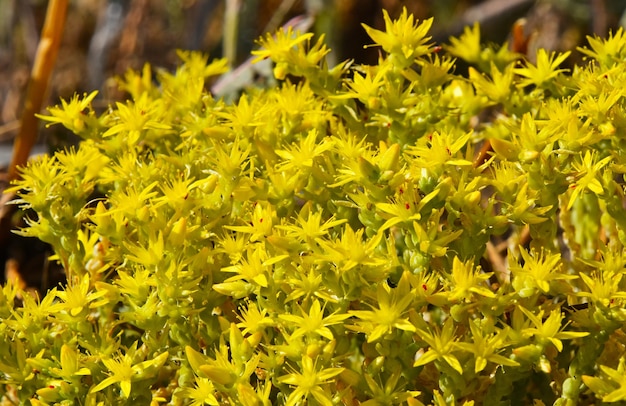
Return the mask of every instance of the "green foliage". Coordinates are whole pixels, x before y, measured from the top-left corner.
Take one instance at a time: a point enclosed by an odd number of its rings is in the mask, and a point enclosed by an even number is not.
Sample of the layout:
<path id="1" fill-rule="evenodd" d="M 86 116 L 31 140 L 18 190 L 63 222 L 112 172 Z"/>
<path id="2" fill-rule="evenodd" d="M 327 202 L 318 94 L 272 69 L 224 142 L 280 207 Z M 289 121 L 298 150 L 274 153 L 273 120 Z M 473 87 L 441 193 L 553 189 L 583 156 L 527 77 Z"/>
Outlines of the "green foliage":
<path id="1" fill-rule="evenodd" d="M 539 50 L 535 65 L 501 47 L 481 45 L 478 27 L 470 28 L 442 52 L 431 44 L 427 33 L 432 21 L 417 22 L 405 12 L 396 22 L 385 15 L 386 31 L 365 28 L 382 52 L 377 66 L 326 65 L 323 40 L 289 31 L 263 38 L 257 56 L 274 60 L 277 87 L 250 89 L 233 105 L 213 98 L 205 89 L 206 78 L 224 73 L 226 62 L 181 51 L 182 65 L 175 73 L 129 72 L 120 82 L 131 98 L 98 115 L 91 106 L 94 93 L 52 107 L 44 120 L 67 127 L 83 138 L 79 147 L 37 159 L 23 169 L 23 179 L 15 183 L 19 205 L 34 212 L 22 234 L 51 243 L 69 281 L 37 301 L 8 282 L 0 291 L 0 391 L 4 400 L 22 404 L 165 404 L 180 405 L 413 404 L 593 404 L 626 400 L 624 333 L 626 216 L 624 206 L 626 107 L 625 39 L 621 30 L 607 40 L 590 39 L 591 48 L 581 50 L 590 60 L 569 72 L 559 66 L 568 57 Z M 468 79 L 453 73 L 455 56 L 471 64 Z M 503 241 L 509 251 L 501 265 L 494 260 L 497 241 Z M 494 152 L 476 159 L 485 142 Z"/>

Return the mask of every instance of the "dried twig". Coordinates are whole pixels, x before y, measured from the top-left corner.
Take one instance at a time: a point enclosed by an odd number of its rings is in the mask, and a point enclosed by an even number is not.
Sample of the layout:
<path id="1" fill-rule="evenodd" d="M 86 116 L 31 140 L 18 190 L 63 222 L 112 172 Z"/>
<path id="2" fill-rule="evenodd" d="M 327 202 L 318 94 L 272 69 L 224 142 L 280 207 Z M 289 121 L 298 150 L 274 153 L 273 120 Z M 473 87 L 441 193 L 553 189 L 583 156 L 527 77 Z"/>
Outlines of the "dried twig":
<path id="1" fill-rule="evenodd" d="M 60 45 L 65 22 L 68 0 L 51 0 L 48 6 L 41 39 L 38 46 L 29 82 L 19 130 L 14 143 L 12 160 L 8 170 L 8 181 L 19 178 L 18 167 L 25 165 L 38 136 L 38 121 L 35 115 L 41 110 Z M 5 243 L 12 227 L 11 217 L 15 206 L 6 204 L 14 197 L 3 192 L 0 201 L 0 242 Z M 6 279 L 12 281 L 21 287 L 26 284 L 20 274 L 17 264 L 14 260 L 6 265 Z"/>
<path id="2" fill-rule="evenodd" d="M 51 0 L 48 7 L 42 35 L 37 51 L 27 91 L 24 109 L 21 120 L 21 126 L 15 140 L 12 161 L 9 168 L 9 180 L 17 179 L 18 175 L 17 168 L 26 164 L 30 152 L 37 139 L 38 131 L 38 122 L 35 115 L 41 110 L 48 85 L 56 59 L 61 41 L 68 3 L 68 0 Z"/>

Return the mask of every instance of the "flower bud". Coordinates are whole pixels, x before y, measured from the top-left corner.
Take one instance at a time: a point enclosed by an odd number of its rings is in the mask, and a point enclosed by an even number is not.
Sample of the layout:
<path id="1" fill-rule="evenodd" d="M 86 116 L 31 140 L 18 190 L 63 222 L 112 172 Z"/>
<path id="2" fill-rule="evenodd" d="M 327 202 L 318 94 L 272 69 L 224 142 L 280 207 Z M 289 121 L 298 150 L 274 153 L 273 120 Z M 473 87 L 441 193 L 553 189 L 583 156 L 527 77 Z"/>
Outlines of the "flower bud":
<path id="1" fill-rule="evenodd" d="M 187 221 L 185 217 L 182 217 L 174 223 L 170 232 L 169 236 L 169 240 L 173 246 L 178 247 L 183 245 L 185 241 L 186 233 L 186 229 Z"/>
<path id="2" fill-rule="evenodd" d="M 394 143 L 385 150 L 382 154 L 379 159 L 378 165 L 382 171 L 397 171 L 399 168 L 400 146 L 398 143 Z"/>

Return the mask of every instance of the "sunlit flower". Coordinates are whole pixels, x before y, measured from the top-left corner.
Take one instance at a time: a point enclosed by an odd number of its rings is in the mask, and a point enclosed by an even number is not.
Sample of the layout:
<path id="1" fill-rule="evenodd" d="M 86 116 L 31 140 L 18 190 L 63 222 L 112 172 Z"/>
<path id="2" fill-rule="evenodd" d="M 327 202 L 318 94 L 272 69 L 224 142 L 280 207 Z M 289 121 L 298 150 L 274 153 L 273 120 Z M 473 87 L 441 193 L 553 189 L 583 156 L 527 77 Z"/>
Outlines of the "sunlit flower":
<path id="1" fill-rule="evenodd" d="M 94 91 L 89 94 L 84 94 L 81 99 L 76 93 L 68 102 L 61 98 L 61 106 L 56 106 L 47 108 L 51 115 L 37 115 L 37 117 L 48 122 L 48 126 L 59 123 L 76 134 L 81 134 L 87 128 L 96 124 L 97 120 L 94 112 L 91 106 L 92 101 L 97 95 L 99 91 Z"/>
<path id="2" fill-rule="evenodd" d="M 575 182 L 571 185 L 572 191 L 567 207 L 568 210 L 571 209 L 574 203 L 587 189 L 598 195 L 602 195 L 604 193 L 604 189 L 598 177 L 602 168 L 608 164 L 613 159 L 612 156 L 608 156 L 596 162 L 596 154 L 593 152 L 587 151 L 580 161 L 573 164 L 575 171 Z"/>
<path id="3" fill-rule="evenodd" d="M 417 331 L 420 338 L 426 342 L 429 346 L 427 351 L 419 356 L 414 363 L 415 367 L 424 365 L 437 360 L 443 360 L 456 371 L 462 375 L 463 369 L 458 358 L 453 353 L 458 348 L 457 341 L 452 318 L 448 318 L 444 324 L 443 328 L 438 332 L 432 332 L 421 329 Z"/>
<path id="4" fill-rule="evenodd" d="M 279 382 L 289 384 L 295 388 L 286 401 L 286 406 L 294 406 L 303 399 L 306 400 L 310 394 L 319 403 L 326 406 L 330 406 L 333 404 L 327 390 L 322 387 L 332 382 L 331 379 L 341 373 L 345 368 L 329 368 L 318 370 L 314 361 L 307 355 L 303 355 L 301 363 L 302 370 L 299 373 L 296 369 L 291 373 L 278 378 Z"/>
<path id="5" fill-rule="evenodd" d="M 542 309 L 538 314 L 534 314 L 530 311 L 520 306 L 519 308 L 527 317 L 532 323 L 533 327 L 529 327 L 522 330 L 522 334 L 527 337 L 534 337 L 541 341 L 547 341 L 553 344 L 559 352 L 563 350 L 563 345 L 562 340 L 588 336 L 589 332 L 582 332 L 564 331 L 563 321 L 564 317 L 560 309 L 556 309 L 550 312 L 547 318 L 543 318 L 544 312 Z"/>
<path id="6" fill-rule="evenodd" d="M 215 405 L 215 406 L 219 405 L 219 403 L 215 396 L 216 390 L 212 382 L 206 378 L 195 376 L 195 383 L 193 387 L 186 387 L 181 390 L 180 395 L 191 401 L 191 406 Z"/>
<path id="7" fill-rule="evenodd" d="M 473 294 L 491 298 L 495 297 L 494 292 L 485 286 L 485 282 L 490 278 L 491 274 L 482 272 L 473 265 L 472 261 L 462 262 L 455 256 L 453 260 L 453 265 L 451 274 L 449 280 L 451 287 L 449 298 L 451 300 L 470 301 Z"/>
<path id="8" fill-rule="evenodd" d="M 499 354 L 502 349 L 510 345 L 506 339 L 508 334 L 506 328 L 490 334 L 483 331 L 477 322 L 472 321 L 469 323 L 472 336 L 473 343 L 465 342 L 460 342 L 456 343 L 457 347 L 466 351 L 474 355 L 475 361 L 475 372 L 477 373 L 485 369 L 489 361 L 497 365 L 514 366 L 519 366 L 518 362 Z"/>
<path id="9" fill-rule="evenodd" d="M 136 363 L 133 358 L 129 353 L 115 355 L 111 358 L 104 358 L 102 361 L 109 371 L 110 375 L 91 389 L 91 393 L 97 392 L 102 390 L 113 384 L 119 384 L 121 389 L 122 397 L 129 398 L 132 387 L 132 382 L 137 381 L 142 379 L 152 371 L 156 372 L 167 360 L 169 356 L 168 352 L 164 352 L 153 359 Z"/>
<path id="10" fill-rule="evenodd" d="M 386 10 L 383 10 L 385 25 L 385 31 L 377 30 L 364 24 L 363 26 L 368 34 L 376 44 L 380 46 L 393 57 L 400 68 L 404 68 L 410 65 L 417 58 L 431 52 L 432 46 L 429 42 L 432 38 L 427 35 L 431 27 L 433 22 L 432 18 L 419 22 L 414 19 L 413 15 L 409 14 L 405 7 L 397 20 L 392 21 Z"/>
<path id="11" fill-rule="evenodd" d="M 312 302 L 308 313 L 301 308 L 302 317 L 290 314 L 280 314 L 279 318 L 288 322 L 288 326 L 298 326 L 291 335 L 291 339 L 310 334 L 316 334 L 332 341 L 334 337 L 332 331 L 327 327 L 332 325 L 341 323 L 346 319 L 352 316 L 348 314 L 332 314 L 324 317 L 324 310 L 317 299 Z"/>
<path id="12" fill-rule="evenodd" d="M 89 274 L 83 274 L 79 279 L 77 283 L 73 286 L 68 286 L 65 290 L 56 292 L 57 297 L 62 300 L 64 308 L 71 316 L 75 317 L 89 309 L 97 308 L 109 302 L 109 300 L 106 296 L 108 292 L 105 290 L 95 290 L 91 284 L 90 278 Z"/>
<path id="13" fill-rule="evenodd" d="M 520 251 L 522 259 L 523 265 L 512 262 L 510 267 L 512 276 L 512 285 L 521 297 L 529 297 L 536 293 L 538 290 L 544 293 L 550 292 L 550 285 L 553 281 L 578 279 L 576 275 L 570 275 L 562 272 L 561 258 L 559 254 L 550 254 L 543 251 L 537 252 L 533 250 L 529 251 L 520 246 Z"/>
<path id="14" fill-rule="evenodd" d="M 352 310 L 348 312 L 359 319 L 349 328 L 362 332 L 366 334 L 368 342 L 373 342 L 392 332 L 395 329 L 413 332 L 417 331 L 415 327 L 406 316 L 414 297 L 409 293 L 408 281 L 403 278 L 399 286 L 393 289 L 386 283 L 380 283 L 377 288 L 377 294 L 375 299 L 376 307 L 372 305 L 372 310 Z"/>
<path id="15" fill-rule="evenodd" d="M 567 71 L 567 69 L 561 69 L 557 68 L 567 59 L 571 52 L 567 52 L 557 55 L 554 52 L 550 53 L 542 48 L 537 51 L 537 61 L 535 66 L 531 62 L 526 62 L 524 67 L 515 69 L 515 73 L 525 78 L 520 81 L 519 86 L 524 87 L 532 85 L 540 87 L 546 83 L 550 83 L 560 74 Z"/>

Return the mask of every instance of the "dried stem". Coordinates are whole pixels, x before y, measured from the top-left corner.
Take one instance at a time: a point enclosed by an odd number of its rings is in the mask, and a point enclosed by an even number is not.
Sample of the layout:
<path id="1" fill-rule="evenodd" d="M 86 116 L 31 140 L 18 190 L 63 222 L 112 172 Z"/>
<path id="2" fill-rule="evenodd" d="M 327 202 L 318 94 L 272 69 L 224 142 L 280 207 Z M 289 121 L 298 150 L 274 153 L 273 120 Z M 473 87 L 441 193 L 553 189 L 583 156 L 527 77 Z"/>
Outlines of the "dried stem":
<path id="1" fill-rule="evenodd" d="M 65 22 L 68 0 L 51 0 L 48 6 L 45 23 L 32 70 L 27 92 L 24 110 L 22 115 L 20 129 L 15 140 L 12 161 L 9 168 L 9 180 L 17 179 L 18 175 L 17 168 L 26 164 L 30 152 L 37 139 L 38 131 L 38 122 L 35 116 L 41 109 L 59 49 Z"/>

